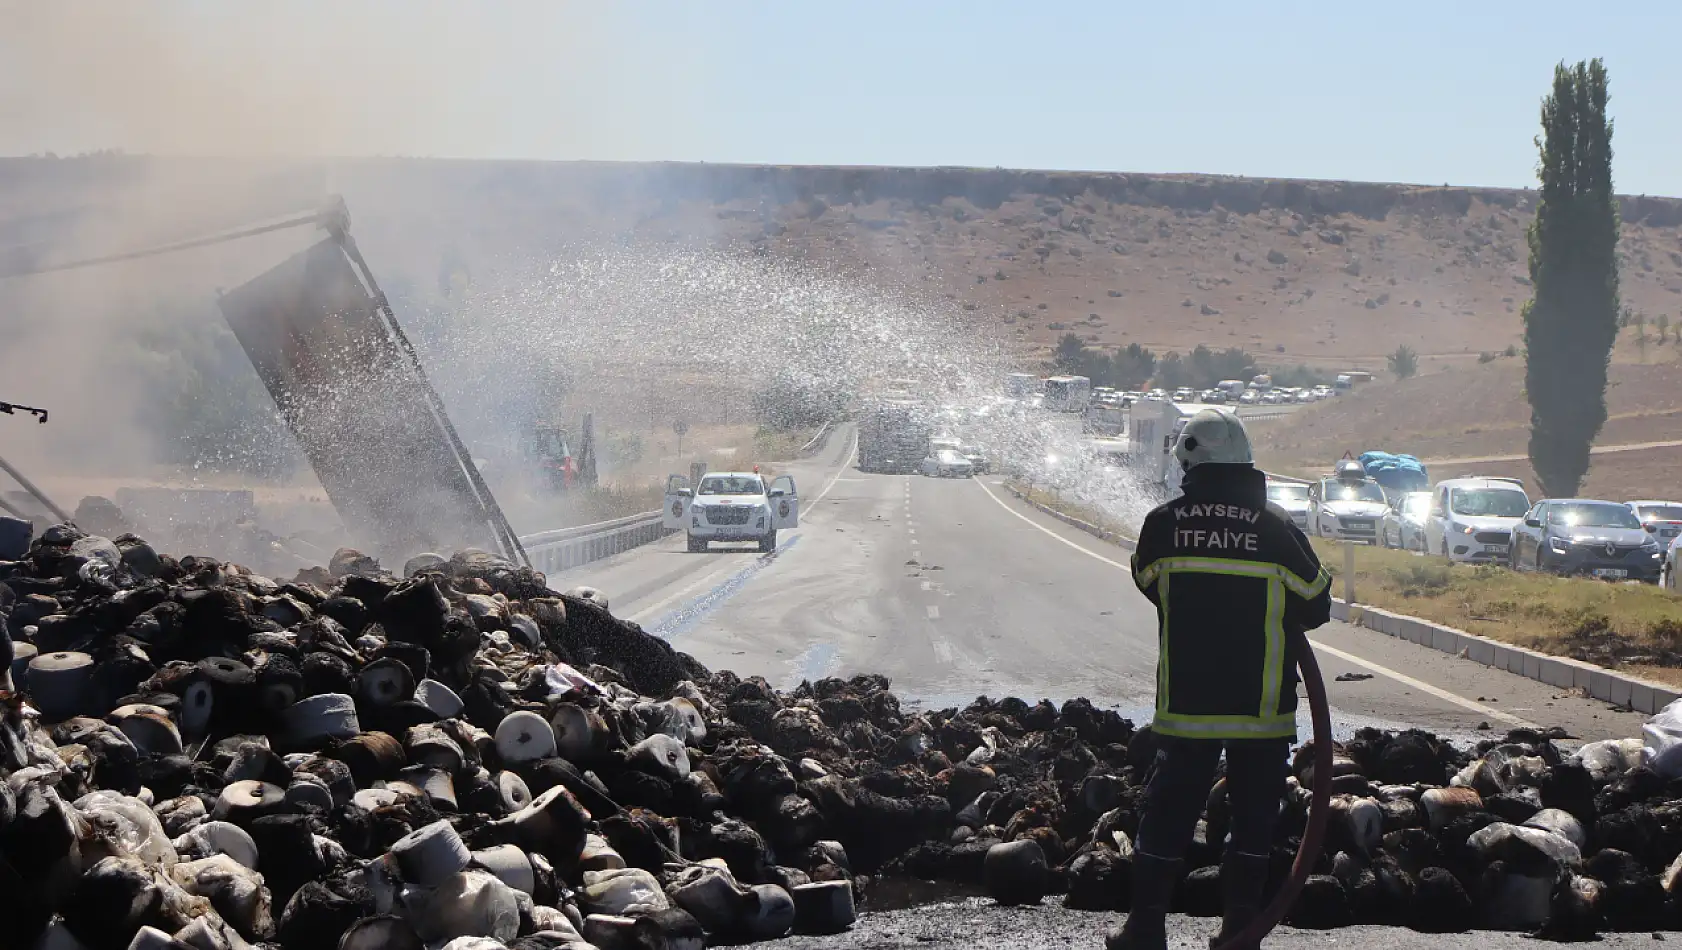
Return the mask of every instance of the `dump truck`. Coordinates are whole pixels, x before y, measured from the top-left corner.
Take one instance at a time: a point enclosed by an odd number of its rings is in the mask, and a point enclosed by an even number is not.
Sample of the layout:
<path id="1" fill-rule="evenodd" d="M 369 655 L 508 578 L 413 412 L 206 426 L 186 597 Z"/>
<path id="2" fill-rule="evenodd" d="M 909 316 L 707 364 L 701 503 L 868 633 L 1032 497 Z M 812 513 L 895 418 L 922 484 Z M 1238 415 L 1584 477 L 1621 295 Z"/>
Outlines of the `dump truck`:
<path id="1" fill-rule="evenodd" d="M 859 418 L 858 464 L 861 471 L 877 473 L 913 473 L 928 452 L 932 433 L 928 407 L 915 399 L 882 399 L 868 406 Z"/>

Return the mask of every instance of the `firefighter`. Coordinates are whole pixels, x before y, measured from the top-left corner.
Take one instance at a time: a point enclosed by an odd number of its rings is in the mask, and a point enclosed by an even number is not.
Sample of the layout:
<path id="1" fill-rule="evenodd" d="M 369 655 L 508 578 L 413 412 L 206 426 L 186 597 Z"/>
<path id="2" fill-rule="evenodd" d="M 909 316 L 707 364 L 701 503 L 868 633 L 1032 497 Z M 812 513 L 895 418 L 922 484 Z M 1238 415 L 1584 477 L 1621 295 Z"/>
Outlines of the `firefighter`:
<path id="1" fill-rule="evenodd" d="M 1237 935 L 1259 912 L 1270 863 L 1273 828 L 1288 771 L 1287 752 L 1296 735 L 1296 675 L 1289 634 L 1315 628 L 1329 620 L 1329 579 L 1303 534 L 1267 504 L 1265 474 L 1254 467 L 1248 437 L 1240 420 L 1228 410 L 1206 409 L 1191 417 L 1173 450 L 1184 472 L 1181 496 L 1153 510 L 1143 523 L 1132 565 L 1136 585 L 1157 608 L 1159 628 L 1156 708 L 1151 730 L 1160 739 L 1141 817 L 1132 876 L 1132 910 L 1123 927 L 1108 936 L 1108 950 L 1161 950 L 1166 947 L 1165 918 L 1182 865 L 1224 748 L 1231 831 L 1220 873 L 1224 920 L 1212 947 Z"/>

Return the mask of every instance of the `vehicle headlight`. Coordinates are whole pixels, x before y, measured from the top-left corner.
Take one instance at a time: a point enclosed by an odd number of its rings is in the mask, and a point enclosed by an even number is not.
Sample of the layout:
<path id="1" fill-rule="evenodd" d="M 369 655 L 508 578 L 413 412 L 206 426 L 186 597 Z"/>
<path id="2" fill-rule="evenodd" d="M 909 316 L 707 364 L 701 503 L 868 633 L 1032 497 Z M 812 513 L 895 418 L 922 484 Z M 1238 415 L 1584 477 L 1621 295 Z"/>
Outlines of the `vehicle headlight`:
<path id="1" fill-rule="evenodd" d="M 1549 547 L 1556 553 L 1564 554 L 1569 552 L 1571 545 L 1570 540 L 1556 537 L 1549 537 Z"/>
<path id="2" fill-rule="evenodd" d="M 1455 524 L 1454 526 L 1454 530 L 1460 533 L 1469 535 L 1474 533 L 1474 529 L 1471 525 Z"/>

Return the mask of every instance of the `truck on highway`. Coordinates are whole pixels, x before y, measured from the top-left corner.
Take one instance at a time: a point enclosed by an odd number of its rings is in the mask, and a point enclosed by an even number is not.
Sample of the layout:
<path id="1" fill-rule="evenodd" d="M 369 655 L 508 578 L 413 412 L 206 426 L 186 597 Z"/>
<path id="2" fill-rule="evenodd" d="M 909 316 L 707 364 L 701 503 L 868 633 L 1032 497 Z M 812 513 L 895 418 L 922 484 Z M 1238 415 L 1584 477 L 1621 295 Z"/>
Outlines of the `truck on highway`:
<path id="1" fill-rule="evenodd" d="M 1037 375 L 1026 373 L 1012 373 L 1007 376 L 1006 385 L 1008 395 L 1013 398 L 1024 398 L 1040 391 L 1043 385 L 1041 380 Z"/>
<path id="2" fill-rule="evenodd" d="M 881 399 L 866 407 L 858 421 L 858 467 L 864 472 L 904 474 L 914 472 L 929 451 L 932 428 L 929 407 L 914 399 Z"/>
<path id="3" fill-rule="evenodd" d="M 1199 411 L 1220 408 L 1200 403 L 1168 401 L 1135 405 L 1129 433 L 1128 458 L 1149 491 L 1164 498 L 1171 497 L 1178 493 L 1182 472 L 1173 455 L 1173 446 L 1187 422 Z"/>
<path id="4" fill-rule="evenodd" d="M 798 527 L 799 499 L 792 476 L 780 475 L 767 483 L 758 471 L 750 472 L 707 472 L 691 485 L 683 475 L 669 475 L 663 510 L 663 524 L 667 529 L 685 532 L 687 550 L 692 553 L 705 552 L 713 542 L 756 542 L 760 552 L 769 553 L 776 549 L 779 530 Z"/>
<path id="5" fill-rule="evenodd" d="M 1235 379 L 1220 380 L 1216 385 L 1215 389 L 1224 394 L 1228 402 L 1235 403 L 1248 386 L 1244 381 Z"/>
<path id="6" fill-rule="evenodd" d="M 1070 412 L 1081 412 L 1087 408 L 1091 400 L 1091 380 L 1084 376 L 1058 376 L 1046 379 L 1045 383 L 1043 408 L 1051 411 Z"/>

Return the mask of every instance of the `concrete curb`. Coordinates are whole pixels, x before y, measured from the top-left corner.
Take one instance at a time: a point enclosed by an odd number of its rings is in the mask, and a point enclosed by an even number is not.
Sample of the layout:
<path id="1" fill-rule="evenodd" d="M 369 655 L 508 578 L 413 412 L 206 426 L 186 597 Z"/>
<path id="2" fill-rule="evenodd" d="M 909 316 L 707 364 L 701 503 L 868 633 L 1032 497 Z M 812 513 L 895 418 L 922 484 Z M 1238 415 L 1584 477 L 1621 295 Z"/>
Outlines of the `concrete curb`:
<path id="1" fill-rule="evenodd" d="M 1593 698 L 1651 716 L 1682 696 L 1681 689 L 1569 658 L 1542 653 L 1410 616 L 1332 598 L 1332 618 L 1562 689 L 1580 689 Z M 1135 549 L 1133 540 L 1054 510 L 1028 498 L 1007 483 L 1004 487 L 1014 496 L 1038 510 L 1084 532 L 1129 550 Z"/>
<path id="2" fill-rule="evenodd" d="M 1135 540 L 1119 533 L 1101 527 L 1058 511 L 1033 500 L 1006 482 L 1003 487 L 1015 497 L 1037 510 L 1077 529 L 1129 551 L 1134 550 L 1136 546 Z"/>
<path id="3" fill-rule="evenodd" d="M 1680 689 L 1572 659 L 1543 653 L 1405 615 L 1358 604 L 1352 605 L 1334 598 L 1331 610 L 1333 618 L 1560 688 L 1584 690 L 1589 697 L 1651 716 L 1682 695 Z"/>

